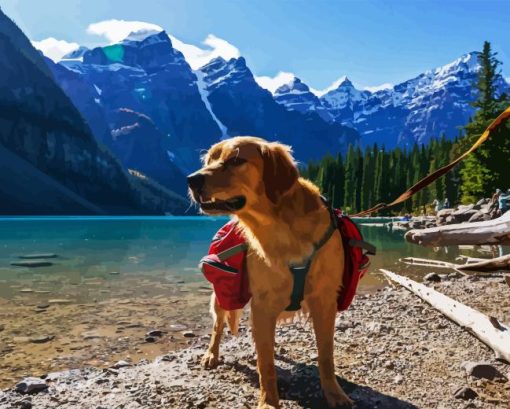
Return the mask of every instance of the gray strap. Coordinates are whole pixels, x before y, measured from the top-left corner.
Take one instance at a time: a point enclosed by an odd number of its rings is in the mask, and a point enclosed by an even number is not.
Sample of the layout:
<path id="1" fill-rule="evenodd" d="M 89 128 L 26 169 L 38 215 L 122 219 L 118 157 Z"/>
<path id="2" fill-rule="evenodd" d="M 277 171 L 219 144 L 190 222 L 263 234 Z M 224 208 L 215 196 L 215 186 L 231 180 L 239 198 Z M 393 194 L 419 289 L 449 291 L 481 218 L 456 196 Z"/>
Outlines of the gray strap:
<path id="1" fill-rule="evenodd" d="M 225 250 L 220 253 L 217 254 L 218 257 L 220 261 L 224 261 L 240 252 L 244 251 L 248 249 L 248 245 L 246 243 L 242 243 Z"/>

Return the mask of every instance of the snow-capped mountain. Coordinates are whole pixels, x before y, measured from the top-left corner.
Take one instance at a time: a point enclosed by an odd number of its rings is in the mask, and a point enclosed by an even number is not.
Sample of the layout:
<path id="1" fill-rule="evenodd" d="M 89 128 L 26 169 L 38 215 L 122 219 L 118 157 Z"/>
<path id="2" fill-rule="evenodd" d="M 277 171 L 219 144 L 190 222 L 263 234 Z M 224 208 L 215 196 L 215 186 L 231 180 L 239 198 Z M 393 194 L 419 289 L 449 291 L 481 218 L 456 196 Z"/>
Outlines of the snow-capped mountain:
<path id="1" fill-rule="evenodd" d="M 293 110 L 302 113 L 316 112 L 322 119 L 328 122 L 332 121 L 334 118 L 328 110 L 324 107 L 319 99 L 315 94 L 311 92 L 310 88 L 298 78 L 294 77 L 290 82 L 281 86 L 275 91 L 274 96 L 275 101 L 285 106 L 290 110 Z"/>
<path id="2" fill-rule="evenodd" d="M 477 58 L 479 53 L 471 52 L 444 66 L 426 72 L 414 78 L 396 85 L 391 88 L 373 92 L 357 89 L 347 77 L 336 88 L 321 96 L 318 105 L 316 100 L 308 99 L 308 104 L 315 104 L 315 110 L 326 109 L 335 122 L 355 128 L 361 135 L 362 144 L 367 145 L 376 142 L 390 148 L 396 146 L 411 146 L 415 143 L 428 143 L 431 138 L 438 137 L 443 133 L 448 137 L 453 138 L 459 134 L 459 127 L 465 125 L 474 111 L 470 104 L 477 97 L 473 86 L 479 69 Z M 303 88 L 301 83 L 298 88 L 289 85 L 281 88 L 275 95 L 275 100 L 291 109 L 295 109 L 293 94 Z M 498 92 L 507 92 L 509 87 L 502 77 L 498 81 Z"/>
<path id="3" fill-rule="evenodd" d="M 180 52 L 173 48 L 171 40 L 165 31 L 156 34 L 146 35 L 134 34 L 117 44 L 86 50 L 80 55 L 66 57 L 53 70 L 56 78 L 90 124 L 101 123 L 98 107 L 107 121 L 109 137 L 105 140 L 102 136 L 101 141 L 109 146 L 119 143 L 111 137 L 111 133 L 115 128 L 119 109 L 125 108 L 150 118 L 155 127 L 145 126 L 143 129 L 157 131 L 157 137 L 164 139 L 154 146 L 160 146 L 183 172 L 190 172 L 199 165 L 199 152 L 220 139 L 222 132 L 204 103 L 197 77 Z M 157 180 L 164 180 L 163 175 L 147 174 Z M 142 134 L 138 132 L 135 137 L 143 138 Z M 69 83 L 69 77 L 73 77 L 73 84 Z"/>
<path id="4" fill-rule="evenodd" d="M 292 144 L 299 160 L 319 159 L 326 154 L 345 151 L 349 143 L 357 143 L 359 137 L 357 132 L 338 123 L 326 122 L 315 111 L 304 114 L 290 111 L 277 103 L 269 92 L 258 85 L 243 57 L 226 61 L 221 58 L 214 59 L 201 69 L 193 71 L 179 51 L 174 48 L 167 32 L 156 33 L 133 33 L 120 43 L 88 50 L 83 48 L 67 56 L 57 65 L 47 62 L 57 80 L 91 125 L 100 140 L 116 152 L 121 139 L 111 137 L 116 129 L 120 110 L 126 109 L 135 113 L 129 116 L 136 123 L 138 118 L 149 118 L 151 125 L 145 120 L 144 131 L 150 133 L 151 146 L 158 147 L 185 173 L 199 166 L 199 153 L 213 143 L 228 137 L 238 135 L 255 135 Z M 163 167 L 153 167 L 139 170 L 161 183 L 168 179 L 154 172 L 164 172 Z M 124 151 L 120 157 L 126 167 L 129 163 L 147 164 L 142 160 L 136 160 Z M 143 132 L 133 132 L 128 146 L 138 146 L 134 138 L 143 138 Z M 157 138 L 161 138 L 160 144 L 153 141 Z"/>
<path id="5" fill-rule="evenodd" d="M 295 77 L 272 94 L 258 84 L 243 57 L 227 60 L 217 57 L 198 70 L 193 71 L 181 52 L 175 49 L 167 32 L 135 32 L 119 43 L 92 49 L 81 47 L 56 64 L 46 60 L 57 81 L 88 122 L 97 138 L 117 153 L 126 167 L 135 164 L 147 167 L 139 170 L 164 184 L 178 180 L 177 167 L 183 175 L 199 166 L 199 152 L 222 139 L 237 135 L 254 135 L 291 144 L 299 161 L 318 159 L 328 153 L 345 152 L 349 143 L 367 145 L 375 142 L 388 148 L 424 143 L 444 133 L 449 137 L 458 136 L 458 128 L 466 124 L 473 112 L 470 104 L 476 97 L 473 86 L 479 67 L 476 52 L 467 54 L 453 62 L 391 87 L 377 90 L 360 90 L 346 77 L 333 89 L 318 98 L 305 83 Z M 152 149 L 160 150 L 152 158 L 165 158 L 165 166 L 150 166 L 141 156 L 140 141 L 146 135 Z M 131 130 L 128 138 L 114 138 L 119 127 Z M 498 84 L 499 92 L 508 91 L 508 84 L 501 78 Z"/>
<path id="6" fill-rule="evenodd" d="M 314 109 L 308 112 L 301 112 L 290 110 L 276 102 L 270 92 L 260 87 L 243 57 L 235 58 L 226 61 L 219 56 L 200 69 L 200 76 L 210 105 L 215 117 L 227 131 L 227 135 L 254 135 L 273 140 L 277 140 L 292 145 L 296 156 L 300 160 L 318 159 L 329 153 L 345 152 L 349 143 L 358 143 L 359 138 L 357 133 L 352 129 L 337 123 L 324 121 Z"/>

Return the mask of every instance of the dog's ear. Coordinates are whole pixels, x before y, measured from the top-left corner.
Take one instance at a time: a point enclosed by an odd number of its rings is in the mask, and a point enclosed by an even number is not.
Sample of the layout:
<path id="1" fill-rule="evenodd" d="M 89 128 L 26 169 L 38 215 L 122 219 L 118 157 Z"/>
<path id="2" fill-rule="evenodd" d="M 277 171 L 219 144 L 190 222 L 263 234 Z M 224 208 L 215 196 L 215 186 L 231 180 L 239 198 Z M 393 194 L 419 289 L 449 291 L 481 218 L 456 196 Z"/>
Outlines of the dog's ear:
<path id="1" fill-rule="evenodd" d="M 291 155 L 291 147 L 277 143 L 271 143 L 261 147 L 261 153 L 263 160 L 263 180 L 266 194 L 270 201 L 277 204 L 281 196 L 290 189 L 297 180 L 299 176 L 297 168 Z"/>

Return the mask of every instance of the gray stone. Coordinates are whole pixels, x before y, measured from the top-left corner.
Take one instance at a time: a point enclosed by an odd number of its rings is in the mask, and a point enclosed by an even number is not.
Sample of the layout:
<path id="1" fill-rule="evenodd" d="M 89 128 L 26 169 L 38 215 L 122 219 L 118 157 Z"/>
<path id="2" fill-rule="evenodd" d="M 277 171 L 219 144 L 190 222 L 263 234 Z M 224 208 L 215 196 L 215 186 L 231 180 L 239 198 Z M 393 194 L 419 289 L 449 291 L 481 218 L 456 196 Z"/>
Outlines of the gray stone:
<path id="1" fill-rule="evenodd" d="M 504 375 L 493 365 L 489 363 L 485 362 L 472 362 L 466 361 L 461 364 L 461 368 L 462 368 L 466 371 L 467 375 L 477 378 L 481 378 L 491 380 L 498 378 L 504 378 Z"/>
<path id="2" fill-rule="evenodd" d="M 49 388 L 44 379 L 33 377 L 28 377 L 19 382 L 16 386 L 16 391 L 20 393 L 26 394 L 31 393 L 36 393 Z"/>
<path id="3" fill-rule="evenodd" d="M 128 362 L 124 360 L 120 360 L 112 366 L 112 368 L 117 369 L 125 367 L 128 367 L 132 365 Z"/>
<path id="4" fill-rule="evenodd" d="M 152 330 L 148 332 L 147 332 L 146 336 L 155 337 L 159 337 L 163 336 L 164 332 L 160 330 Z"/>
<path id="5" fill-rule="evenodd" d="M 441 281 L 441 277 L 436 273 L 432 272 L 433 273 L 426 274 L 423 279 L 424 281 L 433 282 L 439 282 Z"/>
<path id="6" fill-rule="evenodd" d="M 32 343 L 36 343 L 39 344 L 48 342 L 54 339 L 54 336 L 52 335 L 45 335 L 41 336 L 31 337 L 29 341 Z"/>
<path id="7" fill-rule="evenodd" d="M 470 400 L 474 399 L 479 396 L 478 395 L 474 390 L 469 387 L 462 387 L 455 391 L 454 396 L 455 398 L 465 400 Z"/>

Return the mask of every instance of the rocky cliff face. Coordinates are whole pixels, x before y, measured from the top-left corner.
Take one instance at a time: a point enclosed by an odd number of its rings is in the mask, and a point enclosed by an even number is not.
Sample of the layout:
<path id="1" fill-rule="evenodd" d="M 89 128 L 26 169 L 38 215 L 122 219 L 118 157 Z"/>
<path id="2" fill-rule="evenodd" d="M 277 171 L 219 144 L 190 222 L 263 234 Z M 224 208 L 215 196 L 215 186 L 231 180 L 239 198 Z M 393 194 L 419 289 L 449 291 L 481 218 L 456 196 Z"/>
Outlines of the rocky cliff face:
<path id="1" fill-rule="evenodd" d="M 135 213 L 155 211 L 150 206 L 145 207 L 141 205 L 130 176 L 122 168 L 108 150 L 100 147 L 79 112 L 55 81 L 42 56 L 33 49 L 29 41 L 10 19 L 0 11 L 0 53 L 3 57 L 0 61 L 0 142 L 5 148 L 35 169 L 106 213 L 111 212 Z M 56 213 L 67 212 L 58 201 L 44 195 L 26 197 L 26 203 L 32 204 L 31 212 L 36 215 L 43 207 L 45 213 Z M 38 202 L 48 202 L 49 206 L 38 206 Z M 24 186 L 26 193 L 31 191 Z M 84 210 L 77 207 L 77 212 Z"/>
<path id="2" fill-rule="evenodd" d="M 85 51 L 81 57 L 70 56 L 61 62 L 59 71 L 63 68 L 72 73 L 57 75 L 57 79 L 90 123 L 99 117 L 98 110 L 89 108 L 93 100 L 109 124 L 110 132 L 118 110 L 125 108 L 142 114 L 150 118 L 157 130 L 166 140 L 164 154 L 168 150 L 176 164 L 185 172 L 190 172 L 199 165 L 199 151 L 205 149 L 220 138 L 221 132 L 217 124 L 211 116 L 202 98 L 197 85 L 197 78 L 180 52 L 174 49 L 167 34 L 163 32 L 145 37 L 133 39 L 129 37 L 121 43 Z M 88 95 L 77 91 L 78 83 L 71 84 L 65 78 L 73 74 L 81 83 L 88 86 Z"/>

